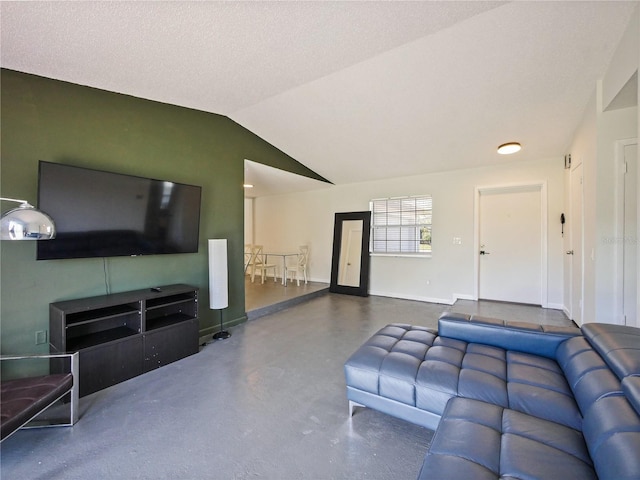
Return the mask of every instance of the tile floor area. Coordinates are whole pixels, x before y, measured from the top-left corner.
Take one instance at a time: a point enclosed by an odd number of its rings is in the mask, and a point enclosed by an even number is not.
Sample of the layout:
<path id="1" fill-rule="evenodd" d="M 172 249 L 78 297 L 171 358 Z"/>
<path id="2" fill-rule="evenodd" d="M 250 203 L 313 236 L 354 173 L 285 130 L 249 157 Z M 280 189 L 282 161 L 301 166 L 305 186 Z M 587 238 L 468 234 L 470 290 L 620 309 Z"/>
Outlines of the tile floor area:
<path id="1" fill-rule="evenodd" d="M 526 321 L 570 322 L 561 313 L 528 307 L 480 302 L 460 302 L 452 307 L 381 297 L 354 297 L 327 293 L 275 313 L 265 315 L 232 328 L 230 339 L 209 343 L 198 354 L 81 399 L 81 420 L 72 428 L 22 430 L 3 442 L 0 452 L 0 475 L 3 480 L 195 479 L 416 479 L 433 432 L 369 409 L 360 409 L 349 419 L 342 366 L 350 354 L 377 330 L 390 322 L 403 322 L 435 327 L 441 311 L 449 310 L 515 317 Z"/>

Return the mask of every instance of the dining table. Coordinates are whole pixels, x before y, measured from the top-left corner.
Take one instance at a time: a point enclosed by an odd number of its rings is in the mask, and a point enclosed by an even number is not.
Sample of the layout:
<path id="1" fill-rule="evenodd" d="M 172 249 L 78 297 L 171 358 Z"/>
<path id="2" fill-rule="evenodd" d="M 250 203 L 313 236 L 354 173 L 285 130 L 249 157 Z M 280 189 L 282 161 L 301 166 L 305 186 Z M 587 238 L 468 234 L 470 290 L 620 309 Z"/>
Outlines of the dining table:
<path id="1" fill-rule="evenodd" d="M 286 261 L 287 257 L 292 257 L 294 256 L 298 258 L 299 252 L 288 252 L 267 252 L 263 253 L 266 261 L 270 256 L 274 257 L 278 257 L 281 259 L 282 273 L 282 285 L 286 287 L 287 285 L 286 265 Z"/>

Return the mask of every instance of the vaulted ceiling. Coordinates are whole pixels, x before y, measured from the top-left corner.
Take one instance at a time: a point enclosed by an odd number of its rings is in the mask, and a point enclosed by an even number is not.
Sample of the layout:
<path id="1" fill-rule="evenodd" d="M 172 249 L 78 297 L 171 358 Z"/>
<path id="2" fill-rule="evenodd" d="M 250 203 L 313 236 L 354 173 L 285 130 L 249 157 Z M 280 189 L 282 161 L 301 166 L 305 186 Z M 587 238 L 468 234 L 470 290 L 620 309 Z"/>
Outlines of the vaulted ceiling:
<path id="1" fill-rule="evenodd" d="M 564 156 L 598 79 L 602 76 L 638 2 L 522 1 L 513 2 L 457 1 L 401 1 L 119 2 L 1 2 L 1 67 L 229 116 L 333 183 L 340 184 L 496 164 Z M 524 150 L 508 158 L 496 154 L 497 145 L 513 140 L 521 142 Z"/>

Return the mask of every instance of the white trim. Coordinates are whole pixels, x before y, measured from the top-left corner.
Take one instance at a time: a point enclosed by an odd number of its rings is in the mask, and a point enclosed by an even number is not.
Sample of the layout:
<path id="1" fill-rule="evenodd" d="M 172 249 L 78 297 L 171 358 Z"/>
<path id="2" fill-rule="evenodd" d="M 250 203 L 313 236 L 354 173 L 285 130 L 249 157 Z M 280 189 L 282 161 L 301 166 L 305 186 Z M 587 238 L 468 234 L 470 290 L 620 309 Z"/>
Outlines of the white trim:
<path id="1" fill-rule="evenodd" d="M 585 226 L 584 209 L 584 169 L 582 161 L 572 163 L 569 181 L 569 226 L 570 250 L 575 252 L 577 248 L 576 245 L 580 246 L 579 255 L 571 254 L 569 278 L 570 278 L 569 290 L 569 303 L 567 317 L 580 327 L 584 322 L 584 307 L 585 278 L 584 230 Z M 576 172 L 580 168 L 580 182 L 579 186 L 580 208 L 579 212 L 574 211 L 574 185 Z M 573 219 L 580 218 L 580 229 L 579 236 L 575 238 L 575 223 Z M 574 286 L 576 282 L 580 282 L 579 292 L 580 296 L 579 300 L 574 299 Z M 574 276 L 575 272 L 575 262 L 580 262 L 580 268 L 581 276 L 577 280 Z M 576 307 L 579 312 L 579 317 L 576 321 Z"/>
<path id="2" fill-rule="evenodd" d="M 473 295 L 467 294 L 454 293 L 453 296 L 453 303 L 457 302 L 459 300 L 466 300 L 475 301 L 476 299 Z"/>
<path id="3" fill-rule="evenodd" d="M 545 180 L 536 182 L 517 183 L 493 186 L 476 186 L 474 197 L 474 295 L 474 300 L 479 300 L 479 289 L 480 233 L 479 229 L 480 207 L 480 195 L 509 191 L 510 190 L 516 192 L 533 188 L 540 191 L 541 225 L 541 266 L 540 279 L 541 283 L 540 300 L 542 308 L 548 308 L 547 299 L 548 301 L 548 210 L 547 183 Z"/>
<path id="4" fill-rule="evenodd" d="M 459 300 L 465 300 L 474 301 L 478 300 L 472 295 L 468 294 L 453 293 L 452 299 L 446 299 L 440 298 L 419 296 L 403 294 L 392 292 L 373 291 L 368 293 L 372 296 L 377 296 L 424 302 L 429 303 L 449 305 L 454 305 Z"/>
<path id="5" fill-rule="evenodd" d="M 370 257 L 399 257 L 406 258 L 410 257 L 412 258 L 431 259 L 432 257 L 432 252 L 426 253 L 404 253 L 400 252 L 394 253 L 376 253 L 370 252 Z"/>
<path id="6" fill-rule="evenodd" d="M 418 301 L 422 302 L 439 304 L 452 305 L 455 303 L 455 300 L 430 297 L 418 296 L 395 292 L 375 291 L 370 291 L 368 295 L 375 296 L 387 297 L 406 300 Z"/>
<path id="7" fill-rule="evenodd" d="M 624 283 L 623 279 L 624 271 L 624 202 L 624 163 L 625 155 L 624 151 L 625 147 L 632 145 L 637 145 L 637 138 L 616 140 L 615 145 L 614 161 L 615 165 L 614 204 L 614 237 L 620 241 L 614 241 L 614 286 L 613 293 L 614 301 L 613 318 L 615 323 L 624 325 L 624 300 L 623 291 Z"/>
<path id="8" fill-rule="evenodd" d="M 549 303 L 548 303 L 546 308 L 556 310 L 560 310 L 564 312 L 566 315 L 566 309 L 564 305 L 563 304 Z"/>

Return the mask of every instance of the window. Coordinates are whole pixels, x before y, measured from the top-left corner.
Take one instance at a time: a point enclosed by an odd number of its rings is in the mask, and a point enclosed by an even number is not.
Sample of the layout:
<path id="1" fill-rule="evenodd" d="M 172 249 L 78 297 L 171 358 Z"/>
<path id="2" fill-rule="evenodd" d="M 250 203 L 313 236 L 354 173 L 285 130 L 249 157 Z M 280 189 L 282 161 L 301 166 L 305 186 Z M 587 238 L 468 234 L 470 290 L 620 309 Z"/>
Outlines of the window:
<path id="1" fill-rule="evenodd" d="M 370 202 L 370 209 L 372 211 L 371 238 L 372 253 L 427 254 L 431 254 L 432 224 L 432 198 L 429 194 L 420 196 L 395 198 L 375 199 Z"/>

